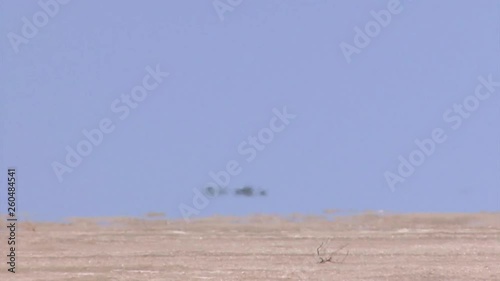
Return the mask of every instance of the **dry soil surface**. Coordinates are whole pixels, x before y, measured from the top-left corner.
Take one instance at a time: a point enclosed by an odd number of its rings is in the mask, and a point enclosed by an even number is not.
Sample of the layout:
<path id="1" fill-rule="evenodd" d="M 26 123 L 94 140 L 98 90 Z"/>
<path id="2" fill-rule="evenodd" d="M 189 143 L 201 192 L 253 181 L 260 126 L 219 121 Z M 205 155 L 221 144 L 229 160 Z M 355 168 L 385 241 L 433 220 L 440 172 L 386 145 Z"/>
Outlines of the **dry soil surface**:
<path id="1" fill-rule="evenodd" d="M 66 223 L 38 223 L 26 222 L 20 225 L 17 233 L 16 274 L 7 273 L 6 256 L 7 243 L 6 232 L 2 230 L 0 280 L 86 280 L 91 281 L 120 280 L 368 280 L 403 281 L 407 280 L 446 281 L 500 280 L 500 214 L 437 214 L 385 215 L 373 213 L 355 216 L 330 218 L 293 216 L 285 218 L 266 216 L 256 216 L 244 218 L 215 217 L 188 222 L 164 219 L 105 218 L 91 219 L 74 219 Z M 347 245 L 332 255 L 332 262 L 319 263 L 317 248 L 323 243 L 319 256 L 327 259 L 333 251 Z"/>

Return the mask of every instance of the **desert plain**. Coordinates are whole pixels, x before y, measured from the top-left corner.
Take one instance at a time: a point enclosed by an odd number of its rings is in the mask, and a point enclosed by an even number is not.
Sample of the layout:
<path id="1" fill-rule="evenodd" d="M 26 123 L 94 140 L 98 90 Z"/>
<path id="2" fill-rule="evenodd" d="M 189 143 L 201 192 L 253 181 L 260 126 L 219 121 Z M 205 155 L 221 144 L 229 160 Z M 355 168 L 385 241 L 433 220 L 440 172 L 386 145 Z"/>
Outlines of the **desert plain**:
<path id="1" fill-rule="evenodd" d="M 151 214 L 142 218 L 75 218 L 62 223 L 21 222 L 17 229 L 16 274 L 7 273 L 7 234 L 3 230 L 0 247 L 2 251 L 0 280 L 48 280 L 52 281 L 63 280 L 101 281 L 112 280 L 323 280 L 446 281 L 500 280 L 500 213 L 454 214 L 392 214 L 373 212 L 350 216 L 341 216 L 329 214 L 322 216 L 304 216 L 300 215 L 282 216 L 257 215 L 246 217 L 228 217 L 220 216 L 187 221 L 170 219 L 158 214 Z"/>

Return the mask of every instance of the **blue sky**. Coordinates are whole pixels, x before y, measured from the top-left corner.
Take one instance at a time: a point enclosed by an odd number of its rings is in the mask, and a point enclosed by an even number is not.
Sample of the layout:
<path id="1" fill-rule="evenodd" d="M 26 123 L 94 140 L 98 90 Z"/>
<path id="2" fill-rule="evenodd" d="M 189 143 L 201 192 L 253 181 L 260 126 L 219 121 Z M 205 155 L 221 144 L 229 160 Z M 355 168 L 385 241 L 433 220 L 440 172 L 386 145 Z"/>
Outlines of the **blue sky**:
<path id="1" fill-rule="evenodd" d="M 39 220 L 58 220 L 75 216 L 105 216 L 142 215 L 150 211 L 165 212 L 171 218 L 182 218 L 181 206 L 190 206 L 198 211 L 192 216 L 303 213 L 318 214 L 327 209 L 356 210 L 383 210 L 401 212 L 468 212 L 500 210 L 500 89 L 497 85 L 486 99 L 473 99 L 481 77 L 500 82 L 500 1 L 401 1 L 391 19 L 361 49 L 355 46 L 356 27 L 363 31 L 381 10 L 387 11 L 394 1 L 249 0 L 216 2 L 208 1 L 44 1 L 52 12 L 43 23 L 44 5 L 33 1 L 0 1 L 0 95 L 3 150 L 0 157 L 2 170 L 10 166 L 18 167 L 18 212 Z M 230 176 L 229 188 L 250 185 L 268 190 L 268 197 L 246 198 L 221 196 L 201 202 L 202 208 L 193 207 L 194 190 L 213 182 L 209 174 L 226 169 L 229 162 L 237 172 Z M 385 176 L 388 171 L 398 176 L 399 155 L 406 159 L 418 148 L 414 141 L 430 138 L 436 128 L 446 136 L 411 174 L 391 190 Z M 82 132 L 99 128 L 102 122 L 110 130 L 82 161 L 59 179 L 52 163 L 65 165 L 66 147 L 74 149 L 86 138 Z M 140 102 L 136 101 L 126 117 L 116 108 L 127 104 L 120 98 L 145 85 L 151 86 Z M 268 133 L 272 122 L 280 128 L 263 148 L 250 148 L 249 137 Z M 465 117 L 454 111 L 454 104 L 462 104 L 465 99 L 473 109 Z M 33 16 L 42 26 L 23 35 L 24 17 L 33 24 Z M 359 49 L 347 60 L 340 46 L 343 42 Z M 293 116 L 286 125 L 275 113 L 285 110 Z M 252 160 L 239 149 L 240 145 L 256 152 Z M 0 195 L 0 206 L 5 206 L 6 191 Z M 152 74 L 157 69 L 165 75 L 155 79 Z M 479 92 L 484 96 L 490 93 L 484 84 Z M 5 187 L 5 174 L 0 180 Z"/>

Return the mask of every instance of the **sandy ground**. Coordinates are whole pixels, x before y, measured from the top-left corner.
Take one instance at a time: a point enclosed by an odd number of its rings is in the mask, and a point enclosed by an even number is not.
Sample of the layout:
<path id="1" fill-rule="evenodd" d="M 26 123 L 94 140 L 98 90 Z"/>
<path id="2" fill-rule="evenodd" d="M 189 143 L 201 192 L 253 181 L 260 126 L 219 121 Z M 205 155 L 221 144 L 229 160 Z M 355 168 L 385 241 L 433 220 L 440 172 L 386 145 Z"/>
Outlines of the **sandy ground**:
<path id="1" fill-rule="evenodd" d="M 415 280 L 444 281 L 500 280 L 500 214 L 429 214 L 395 215 L 366 214 L 352 217 L 327 218 L 294 216 L 286 218 L 259 216 L 244 218 L 217 217 L 187 222 L 162 219 L 139 219 L 125 218 L 75 219 L 67 223 L 24 223 L 19 231 L 16 274 L 6 273 L 6 233 L 2 231 L 2 254 L 0 280 L 201 280 L 392 280 L 396 281 Z M 316 248 L 329 240 L 320 254 L 324 257 L 334 250 L 346 244 L 345 248 L 332 256 L 332 261 L 340 261 L 349 250 L 348 256 L 343 263 L 318 263 Z"/>

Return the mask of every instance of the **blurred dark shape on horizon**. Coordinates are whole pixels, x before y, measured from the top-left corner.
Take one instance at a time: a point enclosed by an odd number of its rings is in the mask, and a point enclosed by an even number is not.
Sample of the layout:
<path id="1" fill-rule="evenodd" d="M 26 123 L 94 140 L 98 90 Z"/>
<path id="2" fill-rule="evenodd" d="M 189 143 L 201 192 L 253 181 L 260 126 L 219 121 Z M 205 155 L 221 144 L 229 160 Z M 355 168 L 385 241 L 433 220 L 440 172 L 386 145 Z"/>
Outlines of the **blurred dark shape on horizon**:
<path id="1" fill-rule="evenodd" d="M 257 189 L 251 186 L 245 186 L 243 187 L 234 189 L 233 193 L 235 196 L 256 197 L 263 197 L 267 196 L 267 190 Z M 204 189 L 204 194 L 213 197 L 222 195 L 226 195 L 230 194 L 228 188 L 215 187 L 209 186 Z"/>

